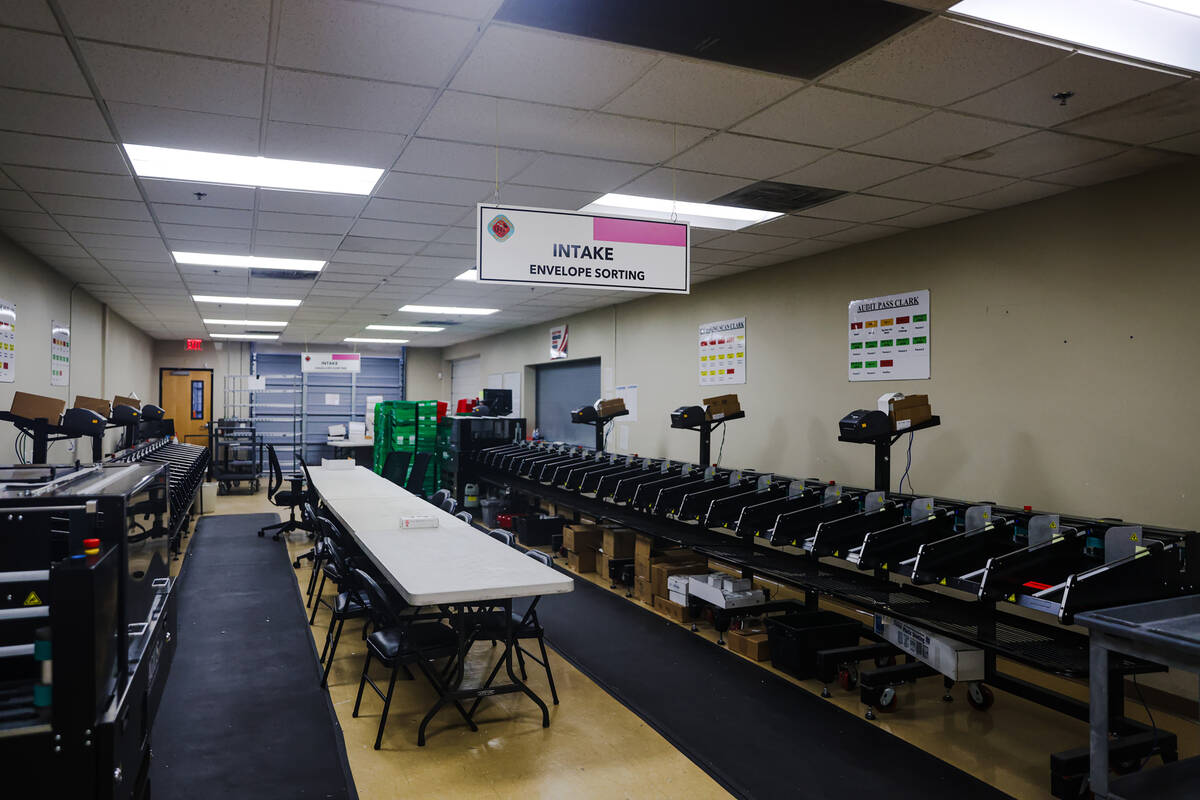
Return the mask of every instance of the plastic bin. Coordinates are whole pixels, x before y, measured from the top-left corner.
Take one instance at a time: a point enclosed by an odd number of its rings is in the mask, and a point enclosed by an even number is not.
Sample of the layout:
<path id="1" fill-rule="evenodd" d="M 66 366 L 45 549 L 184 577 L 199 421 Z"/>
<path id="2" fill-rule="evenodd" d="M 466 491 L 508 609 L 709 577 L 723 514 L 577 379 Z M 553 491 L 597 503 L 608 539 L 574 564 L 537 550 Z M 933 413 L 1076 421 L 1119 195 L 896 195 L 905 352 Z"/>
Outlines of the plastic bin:
<path id="1" fill-rule="evenodd" d="M 776 667 L 798 678 L 808 678 L 816 675 L 816 652 L 820 650 L 857 646 L 864 627 L 861 623 L 831 611 L 819 611 L 800 612 L 765 618 L 772 664 Z"/>
<path id="2" fill-rule="evenodd" d="M 561 535 L 563 525 L 565 521 L 561 516 L 533 515 L 516 516 L 513 520 L 513 525 L 520 543 L 529 546 L 550 545 L 553 535 Z"/>
<path id="3" fill-rule="evenodd" d="M 496 498 L 485 498 L 480 500 L 481 513 L 484 526 L 490 529 L 497 527 L 497 517 L 503 505 L 503 500 Z"/>
<path id="4" fill-rule="evenodd" d="M 199 496 L 200 502 L 200 506 L 199 513 L 203 514 L 212 513 L 216 510 L 216 502 L 218 486 L 217 482 L 206 482 L 202 484 Z"/>

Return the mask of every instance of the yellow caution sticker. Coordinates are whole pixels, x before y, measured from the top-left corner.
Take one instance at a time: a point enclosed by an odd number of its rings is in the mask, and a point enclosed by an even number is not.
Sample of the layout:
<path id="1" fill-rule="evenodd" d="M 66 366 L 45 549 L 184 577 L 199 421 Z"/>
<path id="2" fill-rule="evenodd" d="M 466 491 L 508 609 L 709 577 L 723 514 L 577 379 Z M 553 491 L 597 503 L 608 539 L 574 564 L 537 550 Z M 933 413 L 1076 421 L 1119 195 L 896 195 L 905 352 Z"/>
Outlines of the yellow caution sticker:
<path id="1" fill-rule="evenodd" d="M 43 605 L 43 602 L 36 591 L 30 591 L 23 602 L 23 606 L 29 607 L 30 606 L 38 606 Z"/>
<path id="2" fill-rule="evenodd" d="M 944 578 L 939 581 L 940 586 L 941 585 L 946 586 L 948 581 Z"/>
<path id="3" fill-rule="evenodd" d="M 1008 602 L 1016 603 L 1016 598 L 1015 594 L 1010 594 L 1008 598 L 1007 597 Z"/>

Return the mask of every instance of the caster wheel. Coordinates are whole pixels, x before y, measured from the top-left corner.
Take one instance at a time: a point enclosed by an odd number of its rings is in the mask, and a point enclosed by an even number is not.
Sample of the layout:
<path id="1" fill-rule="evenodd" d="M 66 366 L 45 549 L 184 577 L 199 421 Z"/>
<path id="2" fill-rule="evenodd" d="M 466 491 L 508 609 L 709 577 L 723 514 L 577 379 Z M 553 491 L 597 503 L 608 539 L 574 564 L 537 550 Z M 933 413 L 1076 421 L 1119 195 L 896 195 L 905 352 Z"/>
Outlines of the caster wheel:
<path id="1" fill-rule="evenodd" d="M 698 627 L 694 622 L 690 627 L 691 632 L 698 632 Z"/>
<path id="2" fill-rule="evenodd" d="M 982 711 L 986 710 L 992 706 L 994 702 L 994 695 L 990 688 L 983 684 L 976 682 L 968 683 L 967 697 L 967 701 L 972 708 Z"/>
<path id="3" fill-rule="evenodd" d="M 848 666 L 839 670 L 838 675 L 838 682 L 842 689 L 849 691 L 857 687 L 858 683 L 858 671 L 856 667 Z"/>
<path id="4" fill-rule="evenodd" d="M 874 660 L 875 666 L 879 668 L 894 666 L 896 663 L 895 655 L 888 655 L 886 656 L 876 656 Z"/>
<path id="5" fill-rule="evenodd" d="M 894 687 L 886 687 L 880 693 L 876 706 L 879 711 L 886 712 L 891 712 L 895 711 L 898 705 L 897 696 Z"/>
<path id="6" fill-rule="evenodd" d="M 301 568 L 301 564 L 299 560 L 298 559 L 293 561 L 292 565 L 294 569 L 298 570 Z"/>
<path id="7" fill-rule="evenodd" d="M 876 716 L 872 708 L 868 708 L 865 714 L 865 718 L 872 721 L 876 719 Z"/>
<path id="8" fill-rule="evenodd" d="M 258 537 L 260 538 L 264 538 L 264 531 L 260 530 L 259 532 L 258 530 Z"/>
<path id="9" fill-rule="evenodd" d="M 830 690 L 829 692 L 828 686 L 823 686 L 820 696 L 827 699 L 832 696 Z"/>

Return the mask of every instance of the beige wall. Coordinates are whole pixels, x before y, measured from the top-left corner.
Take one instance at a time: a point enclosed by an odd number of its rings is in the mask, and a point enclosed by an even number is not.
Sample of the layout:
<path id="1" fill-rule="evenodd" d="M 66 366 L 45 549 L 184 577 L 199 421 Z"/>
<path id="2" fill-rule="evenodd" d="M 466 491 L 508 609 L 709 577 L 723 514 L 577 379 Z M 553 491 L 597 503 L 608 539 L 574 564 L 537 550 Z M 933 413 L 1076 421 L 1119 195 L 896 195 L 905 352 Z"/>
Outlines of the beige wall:
<path id="1" fill-rule="evenodd" d="M 639 421 L 630 425 L 630 449 L 643 454 L 695 459 L 697 436 L 668 428 L 668 411 L 708 395 L 697 385 L 696 327 L 704 321 L 748 317 L 748 383 L 735 387 L 748 418 L 730 424 L 722 462 L 800 476 L 817 476 L 865 486 L 873 480 L 871 448 L 836 442 L 837 419 L 852 409 L 872 406 L 883 391 L 927 392 L 944 425 L 915 436 L 912 476 L 916 491 L 1181 527 L 1200 526 L 1200 495 L 1192 485 L 1200 467 L 1200 433 L 1194 424 L 1200 319 L 1189 306 L 1200 293 L 1199 167 L 1191 167 L 1137 177 L 698 285 L 690 296 L 662 295 L 562 319 L 570 324 L 571 358 L 601 357 L 604 367 L 614 367 L 616 384 L 639 383 Z M 931 291 L 932 380 L 909 382 L 848 383 L 846 375 L 846 305 L 852 299 L 926 288 Z M 550 322 L 444 349 L 444 360 L 480 354 L 482 376 L 546 361 Z M 443 362 L 440 398 L 449 393 L 449 367 Z M 533 391 L 526 391 L 525 414 L 533 417 Z"/>
<path id="2" fill-rule="evenodd" d="M 115 395 L 135 393 L 144 401 L 157 401 L 157 385 L 151 365 L 152 339 L 67 280 L 22 248 L 0 235 L 0 297 L 16 304 L 18 361 L 15 383 L 0 383 L 0 409 L 9 410 L 15 391 L 62 398 L 70 406 L 78 394 L 109 399 Z M 70 385 L 63 387 L 50 386 L 50 328 L 52 319 L 72 323 Z M 9 423 L 0 423 L 0 463 L 14 463 L 15 429 Z M 65 441 L 50 448 L 50 462 L 69 463 L 77 457 Z M 79 459 L 90 462 L 91 446 L 86 441 L 78 453 Z M 115 429 L 108 434 L 106 452 L 110 450 L 121 433 Z M 32 447 L 26 447 L 26 456 L 32 457 Z"/>
<path id="3" fill-rule="evenodd" d="M 190 369 L 213 369 L 213 418 L 244 415 L 247 409 L 231 409 L 227 415 L 224 402 L 225 376 L 230 375 L 248 375 L 250 371 L 250 342 L 229 341 L 219 343 L 212 340 L 204 340 L 202 351 L 190 351 L 186 349 L 185 340 L 158 340 L 154 342 L 153 355 L 153 370 L 155 385 L 155 397 L 159 397 L 158 378 L 161 369 L 183 368 Z"/>
<path id="4" fill-rule="evenodd" d="M 407 347 L 406 352 L 406 399 L 415 401 L 419 400 L 442 399 L 442 385 L 438 374 L 442 368 L 442 351 L 437 348 L 421 348 Z"/>

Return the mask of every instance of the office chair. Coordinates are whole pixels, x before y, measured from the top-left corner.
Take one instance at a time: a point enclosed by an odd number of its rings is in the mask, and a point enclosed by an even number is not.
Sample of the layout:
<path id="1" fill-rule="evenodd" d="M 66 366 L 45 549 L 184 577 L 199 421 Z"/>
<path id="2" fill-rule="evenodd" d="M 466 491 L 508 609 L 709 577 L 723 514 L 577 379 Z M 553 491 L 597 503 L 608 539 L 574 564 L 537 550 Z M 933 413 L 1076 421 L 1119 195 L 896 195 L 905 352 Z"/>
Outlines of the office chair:
<path id="1" fill-rule="evenodd" d="M 458 502 L 453 498 L 446 498 L 441 504 L 440 508 L 445 512 L 451 514 L 457 513 L 458 509 Z"/>
<path id="2" fill-rule="evenodd" d="M 430 670 L 427 663 L 436 659 L 455 657 L 458 653 L 458 635 L 453 628 L 441 622 L 417 622 L 401 617 L 399 609 L 373 578 L 361 570 L 354 569 L 355 578 L 366 593 L 369 604 L 368 617 L 376 629 L 367 637 L 367 650 L 352 716 L 357 719 L 365 686 L 369 684 L 374 692 L 384 701 L 374 749 L 380 748 L 395 683 L 401 670 L 408 672 L 408 665 L 416 665 L 439 693 L 443 693 L 442 683 Z M 391 671 L 386 693 L 367 675 L 372 658 L 377 659 Z M 479 729 L 458 700 L 452 700 L 454 705 L 474 732 Z M 424 746 L 424 721 L 418 735 L 418 745 Z"/>
<path id="3" fill-rule="evenodd" d="M 324 666 L 320 687 L 325 688 L 346 619 L 358 619 L 367 617 L 370 607 L 370 598 L 358 585 L 356 572 L 336 542 L 331 538 L 325 537 L 324 542 L 330 561 L 342 577 L 341 589 L 331 606 L 331 615 L 323 649 L 319 661 Z M 322 528 L 332 527 L 325 519 Z"/>
<path id="4" fill-rule="evenodd" d="M 404 487 L 406 475 L 412 454 L 404 451 L 395 451 L 387 454 L 382 470 L 382 476 L 398 486 Z"/>
<path id="5" fill-rule="evenodd" d="M 541 596 L 533 599 L 524 615 L 512 612 L 512 633 L 518 662 L 523 680 L 527 679 L 525 655 L 545 668 L 554 704 L 559 704 L 555 685 L 544 642 L 544 631 L 538 619 L 536 608 Z M 478 638 L 504 641 L 506 636 L 505 623 L 502 611 L 492 611 L 480 615 Z M 525 555 L 553 568 L 553 557 L 540 551 L 530 550 Z M 522 640 L 536 639 L 541 653 L 540 659 L 520 644 Z M 491 685 L 505 660 L 500 658 L 482 687 L 486 688 Z M 468 711 L 473 716 L 482 698 L 478 697 Z"/>
<path id="6" fill-rule="evenodd" d="M 464 521 L 469 525 L 473 524 L 473 517 L 467 510 L 463 510 L 453 514 L 458 518 Z"/>
<path id="7" fill-rule="evenodd" d="M 283 490 L 284 477 L 276 451 L 272 444 L 267 444 L 269 459 L 270 473 L 268 485 L 268 499 L 274 506 L 289 509 L 289 519 L 283 522 L 266 526 L 257 531 L 260 538 L 269 530 L 274 530 L 273 539 L 278 541 L 281 535 L 297 530 L 312 531 L 309 523 L 296 519 L 296 509 L 305 501 L 307 492 L 304 487 L 305 481 L 304 477 L 294 474 L 287 477 L 291 488 Z"/>
<path id="8" fill-rule="evenodd" d="M 431 453 L 416 453 L 414 457 L 409 475 L 404 488 L 408 491 L 421 497 L 425 497 L 424 490 L 424 484 L 426 473 L 432 457 Z"/>
<path id="9" fill-rule="evenodd" d="M 516 542 L 515 537 L 511 532 L 500 529 L 493 529 L 487 532 L 493 538 L 511 547 L 516 547 Z"/>
<path id="10" fill-rule="evenodd" d="M 448 489 L 442 488 L 437 491 L 429 498 L 428 502 L 440 508 L 445 501 L 451 497 L 451 493 Z"/>

